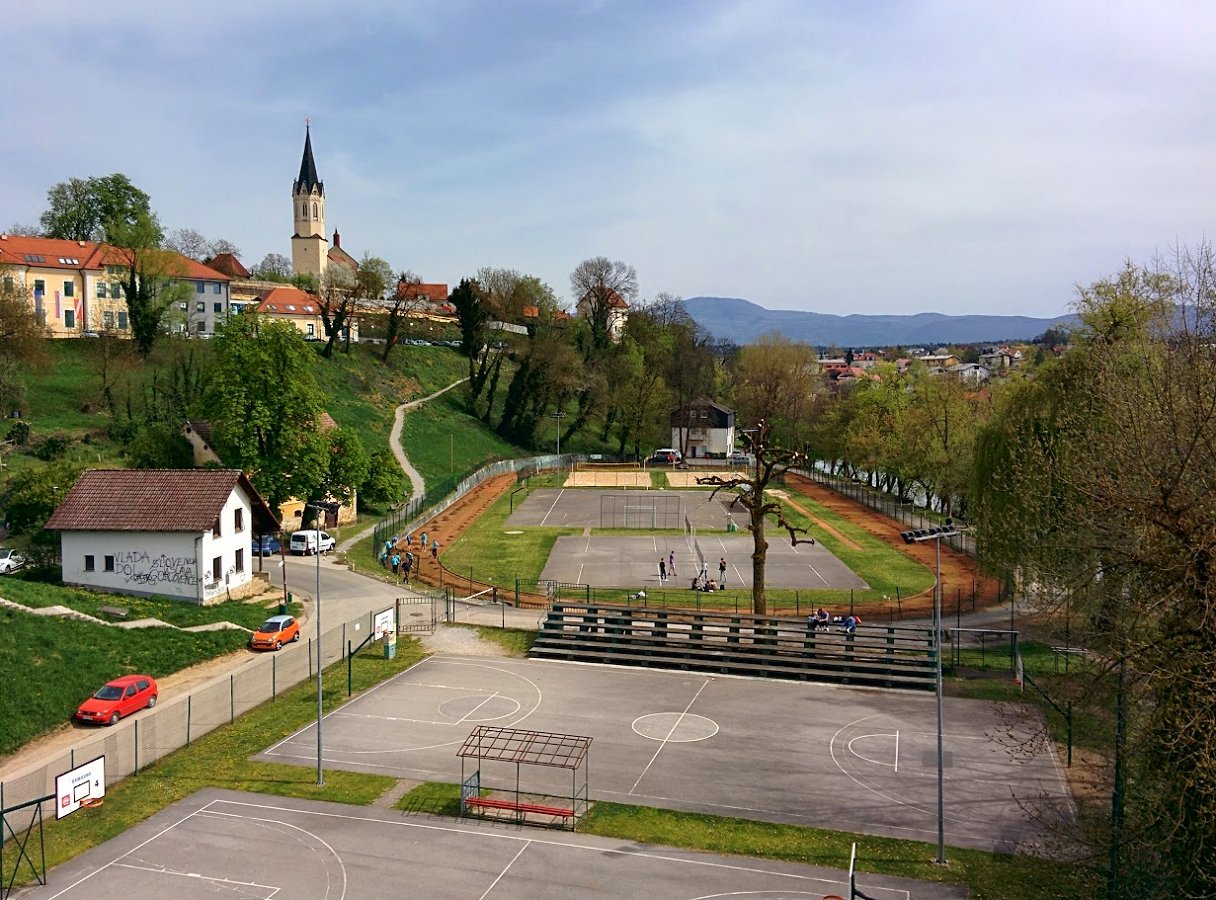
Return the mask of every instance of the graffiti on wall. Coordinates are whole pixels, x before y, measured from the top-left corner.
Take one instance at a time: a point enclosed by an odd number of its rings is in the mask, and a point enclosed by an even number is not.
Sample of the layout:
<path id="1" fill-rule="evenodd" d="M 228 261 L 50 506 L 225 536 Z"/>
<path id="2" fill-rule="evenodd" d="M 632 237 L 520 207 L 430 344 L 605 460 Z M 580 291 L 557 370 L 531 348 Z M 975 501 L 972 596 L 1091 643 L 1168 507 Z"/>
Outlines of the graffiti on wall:
<path id="1" fill-rule="evenodd" d="M 114 571 L 123 577 L 126 583 L 142 585 L 169 584 L 198 585 L 200 581 L 195 559 L 191 557 L 162 554 L 154 556 L 146 551 L 134 550 L 116 552 L 114 556 Z"/>

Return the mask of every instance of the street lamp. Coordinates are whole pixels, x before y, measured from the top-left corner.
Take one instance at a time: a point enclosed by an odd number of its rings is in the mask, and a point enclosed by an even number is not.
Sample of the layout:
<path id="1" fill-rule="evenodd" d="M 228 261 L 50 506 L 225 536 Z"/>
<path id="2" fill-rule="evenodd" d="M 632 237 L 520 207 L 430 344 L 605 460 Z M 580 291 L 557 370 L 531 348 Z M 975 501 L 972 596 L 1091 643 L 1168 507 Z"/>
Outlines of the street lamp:
<path id="1" fill-rule="evenodd" d="M 566 414 L 562 412 L 549 413 L 549 417 L 554 419 L 557 425 L 557 451 L 556 455 L 560 458 L 561 420 L 565 418 Z"/>
<path id="2" fill-rule="evenodd" d="M 950 519 L 946 519 L 946 525 L 900 533 L 905 543 L 919 543 L 932 540 L 935 545 L 935 579 L 933 624 L 935 635 L 936 704 L 937 726 L 937 793 L 938 849 L 937 863 L 944 866 L 947 862 L 944 838 L 944 785 L 942 701 L 943 689 L 942 666 L 942 634 L 941 613 L 942 593 L 940 555 L 941 539 L 956 536 L 960 533 L 953 525 Z"/>
<path id="3" fill-rule="evenodd" d="M 321 620 L 321 570 L 320 566 L 321 548 L 320 525 L 314 520 L 316 568 L 315 605 L 314 615 L 316 620 L 316 669 L 317 715 L 316 727 L 317 743 L 316 786 L 324 786 L 322 745 L 323 689 L 322 666 L 323 662 Z M 318 514 L 323 513 L 324 507 L 317 503 L 305 504 L 305 514 L 310 507 Z"/>

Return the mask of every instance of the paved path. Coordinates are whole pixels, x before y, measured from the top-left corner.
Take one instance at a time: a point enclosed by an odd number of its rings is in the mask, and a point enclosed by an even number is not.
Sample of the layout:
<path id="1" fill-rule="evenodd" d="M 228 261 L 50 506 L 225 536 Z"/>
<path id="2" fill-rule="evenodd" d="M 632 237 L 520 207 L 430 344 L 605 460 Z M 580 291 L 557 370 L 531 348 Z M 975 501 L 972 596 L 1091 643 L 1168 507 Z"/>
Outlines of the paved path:
<path id="1" fill-rule="evenodd" d="M 428 396 L 403 403 L 396 408 L 389 440 L 391 450 L 411 482 L 410 500 L 416 500 L 425 494 L 425 483 L 421 475 L 410 462 L 401 443 L 401 437 L 405 413 L 414 409 L 424 403 L 434 399 L 468 380 L 466 376 Z M 343 538 L 336 548 L 341 551 L 345 551 L 374 532 L 375 523 L 356 533 Z"/>

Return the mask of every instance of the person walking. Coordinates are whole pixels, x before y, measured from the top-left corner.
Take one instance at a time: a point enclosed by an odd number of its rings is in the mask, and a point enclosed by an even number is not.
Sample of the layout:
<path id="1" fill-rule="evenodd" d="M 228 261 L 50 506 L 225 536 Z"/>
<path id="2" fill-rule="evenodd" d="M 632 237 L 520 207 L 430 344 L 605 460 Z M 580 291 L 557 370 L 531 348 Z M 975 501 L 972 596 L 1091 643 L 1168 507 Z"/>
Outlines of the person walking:
<path id="1" fill-rule="evenodd" d="M 661 557 L 658 562 L 659 575 L 660 579 L 660 585 L 665 584 L 667 576 L 667 569 L 665 560 Z"/>
<path id="2" fill-rule="evenodd" d="M 677 577 L 676 567 L 675 562 L 674 551 L 669 551 L 668 566 L 668 571 L 671 577 L 673 578 Z"/>
<path id="3" fill-rule="evenodd" d="M 433 559 L 437 560 L 440 545 L 438 540 L 434 540 L 431 544 L 431 552 Z"/>
<path id="4" fill-rule="evenodd" d="M 425 552 L 428 544 L 428 536 L 427 532 L 423 531 L 420 538 L 421 546 Z"/>
<path id="5" fill-rule="evenodd" d="M 718 582 L 720 587 L 724 587 L 725 583 L 725 576 L 727 569 L 727 564 L 725 558 L 721 557 L 719 563 L 718 568 L 720 576 Z"/>
<path id="6" fill-rule="evenodd" d="M 400 554 L 395 553 L 392 557 L 391 561 L 392 567 L 392 571 L 395 577 L 398 573 L 398 570 L 401 562 L 401 558 Z"/>
<path id="7" fill-rule="evenodd" d="M 407 558 L 403 563 L 403 580 L 408 583 L 410 580 L 412 565 L 411 559 Z"/>

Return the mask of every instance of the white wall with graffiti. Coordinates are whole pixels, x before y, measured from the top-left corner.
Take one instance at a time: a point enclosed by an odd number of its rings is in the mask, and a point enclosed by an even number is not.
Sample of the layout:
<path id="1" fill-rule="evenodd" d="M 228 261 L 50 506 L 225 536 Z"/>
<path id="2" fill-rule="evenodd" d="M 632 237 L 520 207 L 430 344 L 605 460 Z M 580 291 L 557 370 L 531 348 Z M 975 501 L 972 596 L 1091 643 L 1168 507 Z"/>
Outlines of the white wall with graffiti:
<path id="1" fill-rule="evenodd" d="M 61 533 L 63 583 L 101 591 L 146 596 L 166 596 L 203 604 L 220 601 L 247 593 L 253 578 L 251 560 L 251 511 L 248 499 L 238 488 L 228 499 L 221 515 L 218 535 L 212 531 L 197 533 L 117 531 L 65 531 Z"/>

